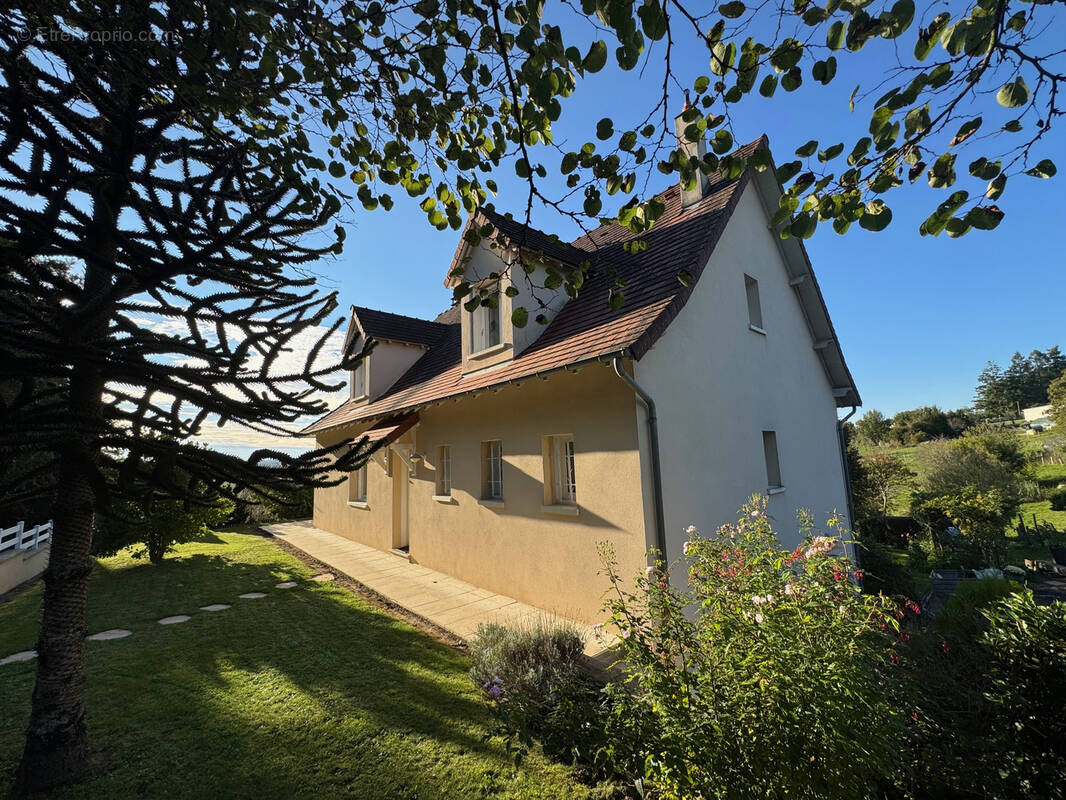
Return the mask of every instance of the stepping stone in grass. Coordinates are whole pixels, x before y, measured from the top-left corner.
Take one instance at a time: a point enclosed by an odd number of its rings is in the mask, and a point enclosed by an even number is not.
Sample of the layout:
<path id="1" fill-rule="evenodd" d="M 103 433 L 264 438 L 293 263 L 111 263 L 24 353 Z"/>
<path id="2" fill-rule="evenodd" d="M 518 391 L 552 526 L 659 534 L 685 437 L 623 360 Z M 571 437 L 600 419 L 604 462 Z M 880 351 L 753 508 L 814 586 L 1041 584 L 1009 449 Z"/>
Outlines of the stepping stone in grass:
<path id="1" fill-rule="evenodd" d="M 274 588 L 283 589 L 288 589 L 295 588 L 298 584 L 294 581 L 284 581 L 286 582 L 277 583 Z"/>
<path id="2" fill-rule="evenodd" d="M 29 661 L 36 658 L 37 654 L 35 650 L 28 650 L 15 653 L 4 658 L 0 659 L 0 666 L 11 663 L 17 663 Z"/>
<path id="3" fill-rule="evenodd" d="M 214 612 L 225 610 L 230 608 L 231 606 L 227 604 L 210 604 L 199 608 L 203 611 Z"/>
<path id="4" fill-rule="evenodd" d="M 187 615 L 172 615 L 158 620 L 158 624 L 163 625 L 170 625 L 183 623 L 191 619 L 191 617 Z"/>
<path id="5" fill-rule="evenodd" d="M 335 580 L 335 576 L 331 573 L 323 573 L 313 577 L 312 580 L 319 582 L 329 582 Z"/>
<path id="6" fill-rule="evenodd" d="M 87 639 L 93 641 L 105 641 L 124 638 L 132 635 L 132 631 L 124 629 L 111 629 L 88 636 Z"/>
<path id="7" fill-rule="evenodd" d="M 250 592 L 243 594 L 239 595 L 239 598 L 244 599 L 258 599 L 262 598 L 266 596 L 266 594 L 261 592 Z"/>

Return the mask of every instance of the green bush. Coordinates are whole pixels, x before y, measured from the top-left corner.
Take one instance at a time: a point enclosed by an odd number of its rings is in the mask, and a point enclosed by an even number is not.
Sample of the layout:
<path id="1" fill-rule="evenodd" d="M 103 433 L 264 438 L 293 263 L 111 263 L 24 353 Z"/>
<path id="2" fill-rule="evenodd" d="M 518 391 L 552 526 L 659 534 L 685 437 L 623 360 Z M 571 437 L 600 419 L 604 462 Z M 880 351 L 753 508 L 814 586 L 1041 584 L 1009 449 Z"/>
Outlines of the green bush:
<path id="1" fill-rule="evenodd" d="M 642 796 L 670 798 L 858 798 L 875 796 L 903 771 L 901 757 L 910 716 L 897 675 L 898 606 L 887 598 L 856 593 L 852 580 L 857 577 L 839 538 L 809 535 L 794 552 L 780 551 L 761 499 L 753 497 L 736 525 L 723 526 L 711 539 L 695 536 L 685 544 L 688 589 L 673 588 L 659 569 L 651 568 L 628 590 L 609 559 L 612 621 L 619 631 L 625 681 L 610 686 L 613 704 L 607 727 L 610 760 Z"/>
<path id="2" fill-rule="evenodd" d="M 480 625 L 471 646 L 473 665 L 470 671 L 472 681 L 492 703 L 501 724 L 501 730 L 510 753 L 518 763 L 536 738 L 550 755 L 592 766 L 602 743 L 602 725 L 594 723 L 600 712 L 599 691 L 591 682 L 582 665 L 584 643 L 573 626 L 539 624 L 523 628 L 513 628 L 491 623 Z"/>
<path id="3" fill-rule="evenodd" d="M 1059 489 L 1049 493 L 1048 498 L 1051 504 L 1051 510 L 1056 511 L 1066 511 L 1066 489 Z"/>
<path id="4" fill-rule="evenodd" d="M 986 695 L 992 720 L 989 751 L 996 756 L 995 769 L 1004 782 L 1024 797 L 1061 797 L 1066 767 L 1066 604 L 1060 602 L 1041 607 L 1036 605 L 1030 591 L 1013 594 L 990 606 L 984 613 L 989 625 L 982 642 L 987 658 L 989 685 Z"/>
<path id="5" fill-rule="evenodd" d="M 936 616 L 934 623 L 936 631 L 942 638 L 959 646 L 963 646 L 968 642 L 975 642 L 986 629 L 986 621 L 982 615 L 982 611 L 994 603 L 1024 590 L 1024 585 L 1006 579 L 987 578 L 985 579 L 964 581 L 959 584 L 954 594 L 945 602 L 944 606 Z"/>

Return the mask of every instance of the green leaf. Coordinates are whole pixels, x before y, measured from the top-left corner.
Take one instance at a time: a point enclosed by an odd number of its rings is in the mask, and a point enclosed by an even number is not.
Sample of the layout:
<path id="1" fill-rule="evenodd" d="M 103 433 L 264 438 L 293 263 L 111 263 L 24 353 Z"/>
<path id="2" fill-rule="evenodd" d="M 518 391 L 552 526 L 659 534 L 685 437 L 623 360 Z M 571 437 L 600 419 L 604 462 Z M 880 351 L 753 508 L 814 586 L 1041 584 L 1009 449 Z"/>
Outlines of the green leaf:
<path id="1" fill-rule="evenodd" d="M 333 178 L 343 178 L 346 172 L 346 168 L 344 164 L 334 161 L 329 164 L 328 172 Z"/>
<path id="2" fill-rule="evenodd" d="M 733 146 L 733 137 L 731 133 L 723 129 L 716 132 L 714 137 L 711 141 L 711 145 L 714 152 L 721 155 L 728 152 Z"/>
<path id="3" fill-rule="evenodd" d="M 578 157 L 576 153 L 569 152 L 564 155 L 562 160 L 560 169 L 562 174 L 568 174 L 574 171 L 578 165 Z"/>
<path id="4" fill-rule="evenodd" d="M 1023 105 L 1028 101 L 1029 95 L 1029 90 L 1022 76 L 1019 75 L 1015 80 L 1007 83 L 997 92 L 996 98 L 1000 105 L 1009 108 L 1014 108 Z"/>
<path id="5" fill-rule="evenodd" d="M 601 40 L 597 40 L 591 45 L 589 50 L 582 63 L 582 67 L 586 72 L 593 73 L 597 73 L 605 66 L 608 54 L 608 49 L 605 41 Z"/>
<path id="6" fill-rule="evenodd" d="M 831 25 L 827 34 L 827 46 L 834 51 L 844 48 L 846 28 L 843 21 L 837 20 Z"/>
<path id="7" fill-rule="evenodd" d="M 954 146 L 960 144 L 978 130 L 982 123 L 982 118 L 980 116 L 966 122 L 961 126 L 956 134 L 951 141 L 949 146 Z"/>
<path id="8" fill-rule="evenodd" d="M 614 133 L 613 122 L 610 118 L 603 118 L 597 123 L 596 130 L 596 135 L 599 140 L 608 140 Z"/>
<path id="9" fill-rule="evenodd" d="M 967 224 L 978 230 L 994 230 L 1002 220 L 1004 216 L 1004 212 L 995 205 L 989 206 L 977 206 L 969 210 L 964 218 Z"/>
<path id="10" fill-rule="evenodd" d="M 999 198 L 1003 193 L 1008 177 L 1004 174 L 1000 174 L 988 184 L 985 195 L 988 199 L 995 200 Z"/>
<path id="11" fill-rule="evenodd" d="M 814 154 L 818 148 L 818 142 L 815 140 L 809 140 L 809 141 L 796 150 L 795 154 L 800 157 L 805 158 Z"/>
<path id="12" fill-rule="evenodd" d="M 930 169 L 928 174 L 929 180 L 929 185 L 934 188 L 942 188 L 949 187 L 955 183 L 956 177 L 954 166 L 956 155 L 945 153 L 938 157 L 936 161 Z"/>
<path id="13" fill-rule="evenodd" d="M 643 5 L 638 9 L 637 14 L 641 21 L 644 33 L 653 41 L 657 41 L 663 38 L 667 30 L 667 21 L 663 9 L 658 0 L 644 0 Z"/>
<path id="14" fill-rule="evenodd" d="M 705 93 L 709 87 L 710 79 L 706 76 L 699 76 L 694 83 L 694 89 L 697 94 Z"/>
<path id="15" fill-rule="evenodd" d="M 770 63 L 777 71 L 782 73 L 787 72 L 797 65 L 801 59 L 804 51 L 803 44 L 794 38 L 787 38 L 772 52 L 769 58 Z"/>
<path id="16" fill-rule="evenodd" d="M 817 219 L 811 214 L 807 212 L 803 212 L 796 217 L 789 229 L 790 234 L 795 237 L 805 239 L 810 238 L 816 230 L 817 224 Z"/>
<path id="17" fill-rule="evenodd" d="M 718 7 L 718 11 L 723 17 L 731 19 L 738 18 L 744 14 L 746 10 L 745 4 L 739 0 L 732 0 Z"/>
<path id="18" fill-rule="evenodd" d="M 776 173 L 776 177 L 781 184 L 785 184 L 792 180 L 802 169 L 802 163 L 798 160 L 786 163 L 777 168 Z"/>
<path id="19" fill-rule="evenodd" d="M 1056 174 L 1057 169 L 1053 162 L 1049 159 L 1042 159 L 1037 165 L 1030 169 L 1026 170 L 1026 174 L 1034 177 L 1043 178 L 1051 178 Z"/>
<path id="20" fill-rule="evenodd" d="M 985 180 L 991 180 L 1000 174 L 1001 170 L 1001 161 L 989 162 L 986 157 L 981 157 L 970 163 L 968 170 L 970 174 L 975 177 Z"/>
<path id="21" fill-rule="evenodd" d="M 883 230 L 888 226 L 892 219 L 892 210 L 880 200 L 875 200 L 868 203 L 858 221 L 861 228 L 872 232 L 878 232 Z"/>
<path id="22" fill-rule="evenodd" d="M 778 76 L 771 74 L 765 77 L 761 83 L 759 90 L 760 95 L 764 97 L 769 98 L 773 96 L 776 90 L 778 83 Z"/>
<path id="23" fill-rule="evenodd" d="M 624 304 L 625 300 L 623 292 L 617 288 L 612 288 L 609 293 L 609 306 L 612 311 L 617 311 L 621 309 Z"/>
<path id="24" fill-rule="evenodd" d="M 528 321 L 528 311 L 522 306 L 512 309 L 511 319 L 512 325 L 517 328 L 524 328 Z"/>
<path id="25" fill-rule="evenodd" d="M 843 152 L 844 144 L 842 143 L 838 143 L 827 148 L 823 151 L 819 151 L 818 156 L 818 160 L 823 163 L 833 160 Z"/>

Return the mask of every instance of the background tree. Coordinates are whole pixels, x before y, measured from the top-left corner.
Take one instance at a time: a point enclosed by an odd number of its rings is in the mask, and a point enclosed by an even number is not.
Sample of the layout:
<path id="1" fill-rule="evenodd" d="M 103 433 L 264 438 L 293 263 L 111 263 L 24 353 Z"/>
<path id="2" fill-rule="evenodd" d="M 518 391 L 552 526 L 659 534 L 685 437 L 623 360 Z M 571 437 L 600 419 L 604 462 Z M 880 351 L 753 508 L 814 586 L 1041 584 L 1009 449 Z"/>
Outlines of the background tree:
<path id="1" fill-rule="evenodd" d="M 1066 370 L 1060 376 L 1049 384 L 1048 391 L 1048 399 L 1051 406 L 1049 414 L 1050 418 L 1059 428 L 1066 429 Z"/>
<path id="2" fill-rule="evenodd" d="M 887 440 L 892 424 L 891 420 L 887 418 L 879 411 L 874 408 L 867 412 L 854 424 L 859 437 L 873 445 L 877 445 Z"/>
<path id="3" fill-rule="evenodd" d="M 1066 369 L 1066 355 L 1062 354 L 1058 346 L 1052 346 L 1047 351 L 1033 350 L 1026 358 L 1016 351 L 1005 371 L 990 361 L 978 379 L 975 404 L 987 417 L 1019 417 L 1021 409 L 1047 403 L 1050 384 Z"/>
<path id="4" fill-rule="evenodd" d="M 907 490 L 915 485 L 915 474 L 903 461 L 899 456 L 887 453 L 878 453 L 862 457 L 863 470 L 866 480 L 876 500 L 877 513 L 887 515 L 898 498 Z"/>
<path id="5" fill-rule="evenodd" d="M 912 445 L 940 438 L 949 438 L 954 435 L 954 431 L 945 413 L 935 406 L 924 406 L 917 408 L 900 412 L 893 417 L 891 432 L 894 439 L 901 445 Z"/>

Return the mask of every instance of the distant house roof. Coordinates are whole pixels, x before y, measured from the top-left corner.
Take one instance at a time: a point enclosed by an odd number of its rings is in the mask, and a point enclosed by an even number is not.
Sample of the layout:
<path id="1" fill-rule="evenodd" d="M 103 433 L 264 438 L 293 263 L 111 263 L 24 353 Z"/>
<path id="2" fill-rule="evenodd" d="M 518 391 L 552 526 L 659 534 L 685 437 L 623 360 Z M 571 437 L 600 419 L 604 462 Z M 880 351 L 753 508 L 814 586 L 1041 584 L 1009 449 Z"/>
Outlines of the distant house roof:
<path id="1" fill-rule="evenodd" d="M 444 329 L 425 354 L 381 397 L 363 405 L 348 401 L 300 432 L 306 435 L 354 422 L 414 409 L 425 404 L 608 357 L 624 355 L 638 360 L 649 350 L 686 303 L 743 192 L 755 173 L 750 169 L 731 181 L 720 175 L 712 176 L 704 198 L 682 209 L 680 189 L 676 184 L 657 195 L 666 210 L 649 231 L 636 235 L 617 223 L 605 225 L 567 245 L 497 214 L 477 211 L 514 242 L 574 265 L 587 258 L 591 268 L 578 296 L 569 300 L 528 348 L 498 368 L 464 376 L 461 365 L 460 306 L 453 306 L 431 322 L 392 314 L 413 329 L 421 325 Z M 842 355 L 801 243 L 801 267 L 808 286 L 797 288 L 806 315 L 834 387 L 837 405 L 856 405 L 861 402 Z M 625 282 L 623 306 L 611 311 L 607 297 L 619 279 Z M 745 157 L 768 145 L 764 137 L 739 149 L 737 154 Z M 623 245 L 636 237 L 645 240 L 648 248 L 628 253 Z M 684 271 L 692 277 L 685 286 L 678 276 Z M 781 190 L 769 169 L 769 178 L 776 193 Z M 481 223 L 475 214 L 468 225 Z M 357 310 L 361 322 L 365 310 Z"/>

